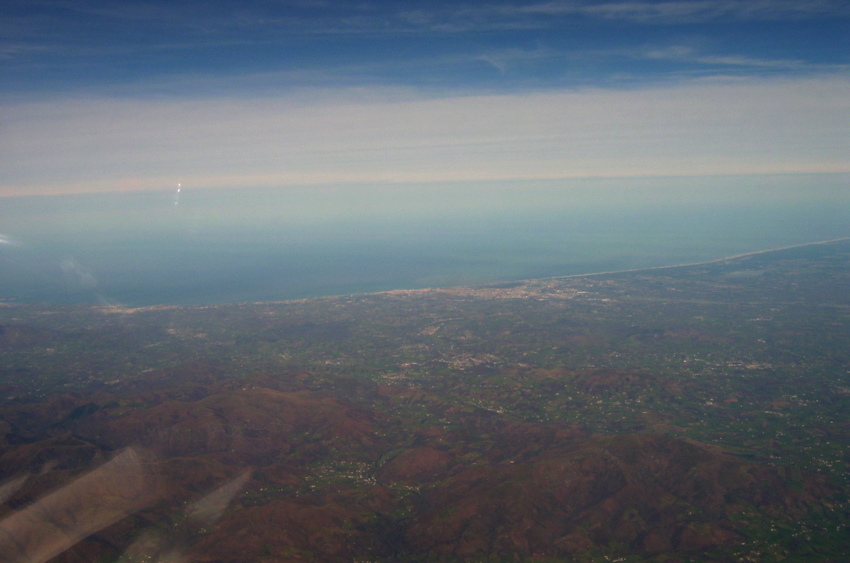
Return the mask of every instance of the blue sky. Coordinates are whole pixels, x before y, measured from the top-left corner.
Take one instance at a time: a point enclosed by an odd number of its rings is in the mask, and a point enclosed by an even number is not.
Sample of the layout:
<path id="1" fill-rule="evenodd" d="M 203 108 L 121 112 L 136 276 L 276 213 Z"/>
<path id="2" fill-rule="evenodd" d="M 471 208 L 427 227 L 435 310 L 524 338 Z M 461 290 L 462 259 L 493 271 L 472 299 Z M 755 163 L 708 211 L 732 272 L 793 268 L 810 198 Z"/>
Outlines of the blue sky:
<path id="1" fill-rule="evenodd" d="M 557 178 L 850 172 L 850 4 L 843 0 L 743 1 L 736 0 L 476 2 L 202 1 L 157 2 L 4 0 L 0 12 L 0 195 L 169 189 L 179 182 L 188 187 L 276 187 L 355 183 L 362 184 L 552 180 Z"/>

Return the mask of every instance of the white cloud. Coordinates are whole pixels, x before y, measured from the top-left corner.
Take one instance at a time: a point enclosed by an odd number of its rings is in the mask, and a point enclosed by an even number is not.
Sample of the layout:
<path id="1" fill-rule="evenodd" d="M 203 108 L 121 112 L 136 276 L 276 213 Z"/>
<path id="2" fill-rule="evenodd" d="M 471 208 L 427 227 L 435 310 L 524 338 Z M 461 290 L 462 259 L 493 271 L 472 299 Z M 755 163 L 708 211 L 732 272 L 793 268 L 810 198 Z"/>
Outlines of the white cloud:
<path id="1" fill-rule="evenodd" d="M 9 104 L 2 110 L 0 195 L 138 189 L 170 189 L 179 178 L 185 186 L 276 186 L 346 182 L 415 182 L 576 177 L 734 174 L 850 171 L 845 149 L 850 135 L 850 77 L 831 75 L 810 78 L 701 80 L 664 87 L 656 86 L 624 91 L 597 89 L 526 94 L 416 98 L 366 90 L 278 97 L 178 99 L 87 99 Z"/>
<path id="2" fill-rule="evenodd" d="M 613 19 L 620 19 L 645 23 L 676 23 L 708 21 L 720 18 L 731 18 L 743 20 L 773 20 L 831 16 L 845 17 L 850 16 L 850 7 L 845 3 L 834 0 L 674 0 L 664 2 L 631 1 L 626 0 L 618 2 L 579 2 L 573 1 L 547 2 L 503 9 L 503 11 L 554 16 L 580 14 Z"/>
<path id="3" fill-rule="evenodd" d="M 718 66 L 737 67 L 748 69 L 768 69 L 790 71 L 802 71 L 810 73 L 821 72 L 842 72 L 850 69 L 850 65 L 838 64 L 811 63 L 798 59 L 767 59 L 735 54 L 720 55 L 704 53 L 686 45 L 672 45 L 661 48 L 649 48 L 632 55 L 641 58 L 653 60 L 666 60 L 680 62 L 697 63 L 714 67 Z"/>

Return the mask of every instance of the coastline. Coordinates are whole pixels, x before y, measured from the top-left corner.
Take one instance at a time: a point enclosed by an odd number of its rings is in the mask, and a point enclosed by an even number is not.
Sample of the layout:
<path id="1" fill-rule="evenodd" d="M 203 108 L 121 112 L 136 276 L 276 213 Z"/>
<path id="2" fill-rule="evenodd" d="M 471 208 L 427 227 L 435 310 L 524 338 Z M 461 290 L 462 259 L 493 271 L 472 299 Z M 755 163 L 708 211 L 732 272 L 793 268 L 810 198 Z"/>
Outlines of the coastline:
<path id="1" fill-rule="evenodd" d="M 617 270 L 580 274 L 576 274 L 540 279 L 568 279 L 582 277 L 586 277 L 650 271 L 689 267 L 713 264 L 770 253 L 777 252 L 799 248 L 850 241 L 850 237 L 839 238 L 805 243 L 761 250 L 737 254 L 710 260 L 690 263 L 621 270 Z M 517 283 L 533 281 L 531 278 L 526 280 L 517 280 Z"/>
<path id="2" fill-rule="evenodd" d="M 643 272 L 654 272 L 666 270 L 722 263 L 760 255 L 788 250 L 850 241 L 850 237 L 844 237 L 746 252 L 709 260 L 668 265 L 563 275 L 496 281 L 486 283 L 445 286 L 436 286 L 416 288 L 397 288 L 388 290 L 333 294 L 287 299 L 232 301 L 216 303 L 194 304 L 182 304 L 168 303 L 128 306 L 120 304 L 73 304 L 69 306 L 80 305 L 100 310 L 106 313 L 134 313 L 143 311 L 190 308 L 198 309 L 245 305 L 257 305 L 267 303 L 305 303 L 331 299 L 362 297 L 372 295 L 406 294 L 411 295 L 417 293 L 491 289 L 497 285 L 511 284 L 519 286 L 542 281 L 554 281 Z M 0 307 L 13 307 L 19 305 L 38 305 L 52 307 L 56 305 L 44 303 L 30 303 L 0 298 Z"/>

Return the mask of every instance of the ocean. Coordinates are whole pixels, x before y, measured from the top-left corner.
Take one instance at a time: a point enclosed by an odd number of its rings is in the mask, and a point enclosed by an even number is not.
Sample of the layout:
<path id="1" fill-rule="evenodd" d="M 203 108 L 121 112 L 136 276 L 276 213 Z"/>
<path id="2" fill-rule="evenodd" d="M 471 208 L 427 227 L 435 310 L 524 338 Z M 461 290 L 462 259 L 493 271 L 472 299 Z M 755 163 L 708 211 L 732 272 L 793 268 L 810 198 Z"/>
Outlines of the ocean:
<path id="1" fill-rule="evenodd" d="M 0 301 L 60 304 L 101 304 L 134 307 L 154 305 L 205 305 L 236 302 L 273 301 L 405 289 L 481 284 L 698 262 L 748 252 L 850 236 L 850 175 L 844 174 L 552 180 L 441 184 L 312 186 L 257 189 L 213 189 L 175 184 L 154 192 L 18 197 L 0 198 Z"/>

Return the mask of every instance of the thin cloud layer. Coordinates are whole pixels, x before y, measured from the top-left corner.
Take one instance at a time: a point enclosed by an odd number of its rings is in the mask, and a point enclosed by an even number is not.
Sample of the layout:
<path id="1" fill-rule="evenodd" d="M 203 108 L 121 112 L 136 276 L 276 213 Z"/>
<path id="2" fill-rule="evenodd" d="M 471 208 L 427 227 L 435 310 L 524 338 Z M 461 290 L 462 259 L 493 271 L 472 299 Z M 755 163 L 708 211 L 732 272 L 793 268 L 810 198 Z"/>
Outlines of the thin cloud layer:
<path id="1" fill-rule="evenodd" d="M 141 100 L 92 98 L 56 103 L 21 103 L 5 109 L 6 132 L 0 140 L 0 150 L 6 157 L 0 190 L 3 195 L 131 189 L 169 189 L 180 179 L 185 186 L 273 186 L 349 182 L 417 182 L 568 177 L 831 172 L 850 172 L 845 145 L 850 135 L 850 78 L 830 75 L 796 80 L 712 80 L 625 91 L 596 89 L 520 94 L 397 99 L 387 92 L 330 94 L 306 102 L 303 96 Z"/>
<path id="2" fill-rule="evenodd" d="M 845 171 L 850 71 L 849 6 L 837 0 L 773 0 L 565 1 L 469 3 L 224 2 L 219 0 L 166 2 L 9 0 L 0 23 L 0 55 L 5 69 L 0 89 L 0 195 L 173 188 L 179 179 L 189 186 L 280 186 L 324 183 L 409 182 L 645 175 L 680 175 Z"/>
<path id="3" fill-rule="evenodd" d="M 848 16 L 850 12 L 846 4 L 830 0 L 795 1 L 791 0 L 695 0 L 677 1 L 673 0 L 664 2 L 633 1 L 611 2 L 553 2 L 535 5 L 524 9 L 528 11 L 551 14 L 578 13 L 614 19 L 632 20 L 642 23 L 657 23 L 666 24 L 714 21 L 721 18 L 730 18 L 750 21 L 757 20 L 802 19 L 830 15 Z"/>

